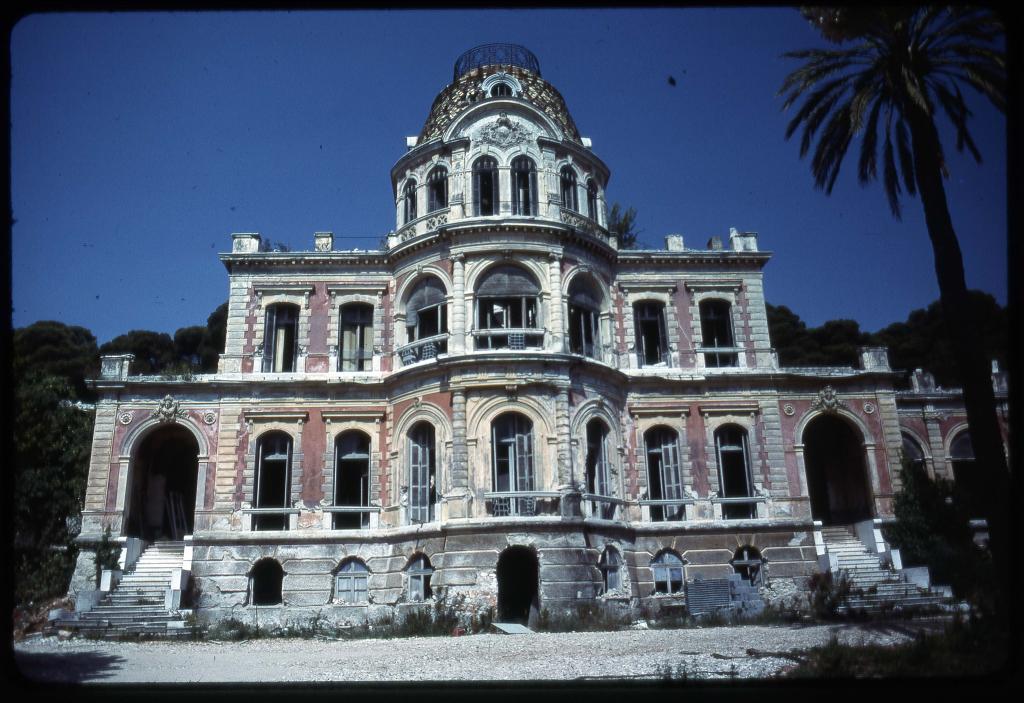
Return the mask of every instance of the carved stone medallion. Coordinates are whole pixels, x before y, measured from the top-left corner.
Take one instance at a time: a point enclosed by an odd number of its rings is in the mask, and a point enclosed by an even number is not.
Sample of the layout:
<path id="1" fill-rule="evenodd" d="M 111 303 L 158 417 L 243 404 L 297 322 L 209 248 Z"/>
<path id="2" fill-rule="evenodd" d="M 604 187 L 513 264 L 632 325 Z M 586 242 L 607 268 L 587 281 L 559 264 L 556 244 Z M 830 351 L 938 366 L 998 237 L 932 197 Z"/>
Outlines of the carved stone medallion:
<path id="1" fill-rule="evenodd" d="M 530 133 L 522 124 L 512 121 L 503 111 L 496 121 L 485 126 L 478 132 L 477 139 L 482 142 L 494 145 L 501 148 L 506 148 L 517 145 L 530 139 Z"/>
<path id="2" fill-rule="evenodd" d="M 131 411 L 124 411 L 118 414 L 118 419 L 121 424 L 126 425 L 131 424 L 134 418 L 134 413 Z"/>
<path id="3" fill-rule="evenodd" d="M 216 422 L 217 416 L 214 411 L 206 411 L 203 415 L 203 419 L 204 423 L 208 425 L 212 425 Z"/>
<path id="4" fill-rule="evenodd" d="M 827 413 L 834 413 L 841 409 L 846 409 L 846 404 L 838 398 L 836 391 L 830 385 L 826 385 L 819 393 L 811 405 L 811 409 L 820 409 Z"/>
<path id="5" fill-rule="evenodd" d="M 165 396 L 157 410 L 153 413 L 152 417 L 154 417 L 160 422 L 169 422 L 186 416 L 186 411 L 181 409 L 179 401 L 176 400 L 169 394 Z"/>

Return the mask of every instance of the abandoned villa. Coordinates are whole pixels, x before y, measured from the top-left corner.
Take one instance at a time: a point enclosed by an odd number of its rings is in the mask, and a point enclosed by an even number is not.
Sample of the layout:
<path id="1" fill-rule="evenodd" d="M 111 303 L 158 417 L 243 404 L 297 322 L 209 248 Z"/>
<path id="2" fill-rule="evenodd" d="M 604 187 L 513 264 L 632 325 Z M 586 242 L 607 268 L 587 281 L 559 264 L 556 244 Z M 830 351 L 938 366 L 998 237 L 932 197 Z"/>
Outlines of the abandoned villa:
<path id="1" fill-rule="evenodd" d="M 371 622 L 458 595 L 467 616 L 493 608 L 495 621 L 534 624 L 542 610 L 565 612 L 585 603 L 627 615 L 752 606 L 800 594 L 813 573 L 844 570 L 877 590 L 863 604 L 903 598 L 942 598 L 919 570 L 905 569 L 880 530 L 892 517 L 901 461 L 921 462 L 930 475 L 970 481 L 973 459 L 960 390 L 938 389 L 927 373 L 915 371 L 910 390 L 901 390 L 884 348 L 861 348 L 857 367 L 780 368 L 768 332 L 762 270 L 770 257 L 755 233 L 731 229 L 694 248 L 670 233 L 663 249 L 625 249 L 608 226 L 606 191 L 610 174 L 531 52 L 517 45 L 490 44 L 466 52 L 391 171 L 396 226 L 377 250 L 338 250 L 330 232 L 315 232 L 308 251 L 274 251 L 258 233 L 232 233 L 230 252 L 219 255 L 230 279 L 227 336 L 216 373 L 177 378 L 131 375 L 131 355 L 103 356 L 78 563 L 70 587 L 80 619 L 173 624 L 185 608 L 206 624 L 226 620 L 292 623 L 319 614 L 335 624 Z M 95 549 L 108 525 L 120 548 L 120 568 L 97 575 Z M 1006 421 L 1005 373 L 992 376 Z"/>

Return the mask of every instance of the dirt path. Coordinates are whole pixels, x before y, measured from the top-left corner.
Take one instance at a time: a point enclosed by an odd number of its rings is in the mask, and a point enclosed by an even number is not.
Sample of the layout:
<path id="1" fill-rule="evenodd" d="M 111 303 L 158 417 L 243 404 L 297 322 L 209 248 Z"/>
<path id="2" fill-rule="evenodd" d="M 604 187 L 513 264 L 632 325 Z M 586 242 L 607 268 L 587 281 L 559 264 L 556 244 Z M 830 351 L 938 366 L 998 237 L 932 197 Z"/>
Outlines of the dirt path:
<path id="1" fill-rule="evenodd" d="M 910 640 L 917 630 L 942 628 L 942 621 L 798 626 L 755 626 L 670 630 L 514 635 L 479 635 L 459 637 L 348 640 L 302 639 L 264 639 L 241 642 L 108 642 L 50 637 L 31 639 L 15 644 L 15 661 L 19 670 L 31 681 L 97 684 L 113 683 L 360 682 L 487 680 L 566 680 L 656 678 L 663 677 L 765 679 L 776 675 L 794 660 L 778 654 L 825 644 L 835 632 L 842 642 L 894 644 Z"/>

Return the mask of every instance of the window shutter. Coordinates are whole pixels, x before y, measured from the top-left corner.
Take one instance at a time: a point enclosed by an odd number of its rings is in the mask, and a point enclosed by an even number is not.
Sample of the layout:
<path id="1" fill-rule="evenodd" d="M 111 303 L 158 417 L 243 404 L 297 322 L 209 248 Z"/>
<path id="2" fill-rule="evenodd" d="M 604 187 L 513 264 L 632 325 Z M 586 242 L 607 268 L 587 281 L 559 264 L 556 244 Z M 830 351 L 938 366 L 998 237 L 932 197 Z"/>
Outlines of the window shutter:
<path id="1" fill-rule="evenodd" d="M 274 350 L 274 335 L 276 327 L 276 314 L 277 310 L 275 306 L 271 306 L 266 309 L 264 344 L 263 352 L 262 369 L 265 372 L 271 372 L 273 368 Z"/>
<path id="2" fill-rule="evenodd" d="M 662 476 L 663 498 L 668 499 L 676 499 L 681 497 L 681 490 L 678 460 L 678 450 L 676 438 L 670 434 L 666 433 L 663 440 L 662 449 Z"/>
<path id="3" fill-rule="evenodd" d="M 533 464 L 531 434 L 529 430 L 524 432 L 520 431 L 516 436 L 516 484 L 515 489 L 518 491 L 530 491 L 534 490 L 533 479 Z"/>

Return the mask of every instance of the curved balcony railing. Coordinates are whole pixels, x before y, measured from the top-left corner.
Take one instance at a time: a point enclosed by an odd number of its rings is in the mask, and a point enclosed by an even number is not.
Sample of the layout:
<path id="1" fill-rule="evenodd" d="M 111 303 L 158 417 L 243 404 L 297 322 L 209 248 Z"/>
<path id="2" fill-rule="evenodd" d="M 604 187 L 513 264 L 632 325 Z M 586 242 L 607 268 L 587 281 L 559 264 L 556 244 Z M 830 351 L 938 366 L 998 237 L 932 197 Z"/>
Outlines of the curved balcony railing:
<path id="1" fill-rule="evenodd" d="M 485 492 L 484 497 L 488 507 L 488 514 L 493 517 L 552 515 L 558 514 L 558 505 L 561 494 L 556 491 L 505 491 L 503 492 Z"/>
<path id="2" fill-rule="evenodd" d="M 472 330 L 472 334 L 475 340 L 475 349 L 480 350 L 505 349 L 518 350 L 543 348 L 546 329 L 541 328 L 496 328 Z"/>
<path id="3" fill-rule="evenodd" d="M 442 333 L 411 342 L 395 349 L 395 354 L 404 366 L 435 358 L 438 354 L 447 352 L 449 333 Z"/>
<path id="4" fill-rule="evenodd" d="M 520 45 L 508 43 L 488 43 L 470 49 L 459 56 L 454 65 L 453 80 L 457 80 L 461 76 L 472 69 L 490 65 L 508 65 L 520 67 L 532 72 L 539 76 L 541 75 L 538 59 L 532 52 Z"/>
<path id="5" fill-rule="evenodd" d="M 610 237 L 606 229 L 594 220 L 587 216 L 568 208 L 562 207 L 560 210 L 560 221 L 574 228 L 597 238 L 610 245 Z"/>

